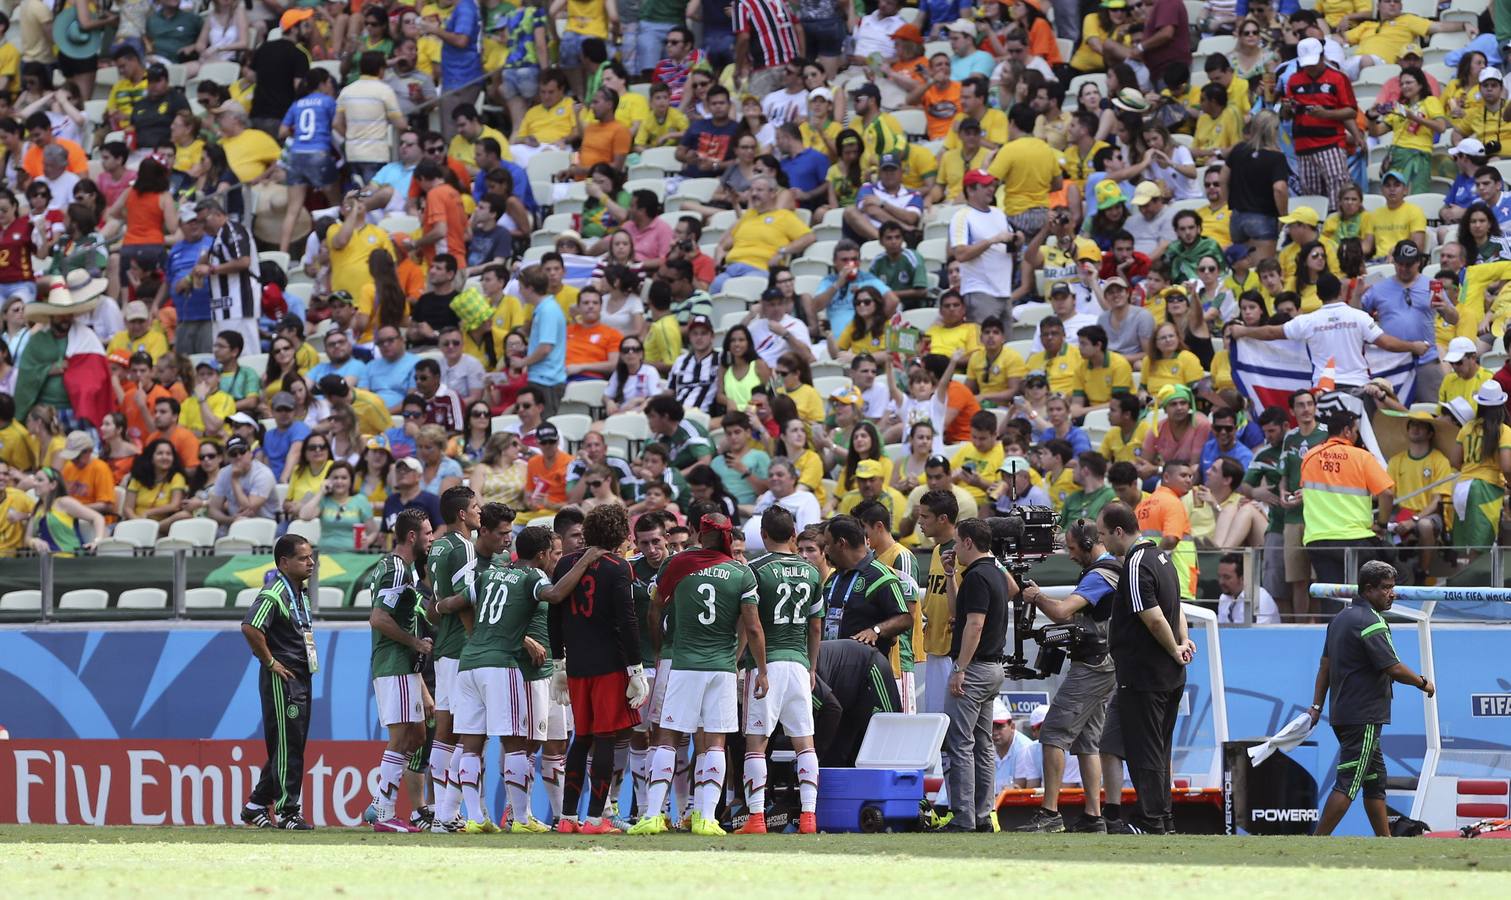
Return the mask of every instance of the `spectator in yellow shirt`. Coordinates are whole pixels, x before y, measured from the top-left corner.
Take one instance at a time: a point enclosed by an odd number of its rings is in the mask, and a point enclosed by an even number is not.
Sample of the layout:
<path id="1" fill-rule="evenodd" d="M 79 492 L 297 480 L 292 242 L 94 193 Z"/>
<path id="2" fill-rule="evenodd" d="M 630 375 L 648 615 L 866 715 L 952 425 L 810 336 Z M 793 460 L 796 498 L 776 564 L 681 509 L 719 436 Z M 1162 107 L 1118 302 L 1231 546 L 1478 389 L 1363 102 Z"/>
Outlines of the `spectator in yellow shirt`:
<path id="1" fill-rule="evenodd" d="M 499 145 L 501 159 L 513 161 L 508 142 L 502 133 L 491 127 L 483 124 L 475 107 L 469 104 L 463 104 L 453 110 L 452 117 L 456 132 L 449 143 L 448 155 L 464 165 L 470 173 L 475 174 L 478 170 L 475 147 L 477 142 L 486 137 L 494 139 Z"/>
<path id="2" fill-rule="evenodd" d="M 1360 237 L 1365 256 L 1370 259 L 1382 258 L 1389 254 L 1399 241 L 1408 239 L 1416 243 L 1422 253 L 1426 254 L 1426 216 L 1418 205 L 1404 201 L 1408 192 L 1409 178 L 1399 170 L 1392 170 L 1383 177 L 1381 189 L 1387 205 L 1364 212 Z"/>
<path id="3" fill-rule="evenodd" d="M 1479 387 L 1493 377 L 1493 373 L 1481 366 L 1478 346 L 1474 339 L 1466 337 L 1455 337 L 1450 342 L 1442 360 L 1450 365 L 1451 371 L 1444 376 L 1437 398 L 1440 405 L 1445 407 L 1454 398 L 1461 397 L 1475 405 L 1474 396 Z"/>
<path id="4" fill-rule="evenodd" d="M 929 342 L 928 352 L 952 357 L 958 349 L 971 354 L 981 347 L 979 328 L 976 324 L 966 321 L 966 308 L 964 300 L 959 294 L 952 291 L 941 296 L 939 311 L 939 321 L 927 329 L 924 336 Z"/>
<path id="5" fill-rule="evenodd" d="M 967 384 L 981 401 L 990 401 L 998 405 L 1007 405 L 1017 393 L 1022 380 L 1027 374 L 1027 367 L 1021 355 L 1006 344 L 1006 331 L 1000 319 L 989 315 L 980 325 L 981 346 L 972 352 L 967 362 Z"/>
<path id="6" fill-rule="evenodd" d="M 106 346 L 107 354 L 116 350 L 122 350 L 129 354 L 144 352 L 150 355 L 155 363 L 169 348 L 164 334 L 152 330 L 150 310 L 143 301 L 130 301 L 124 308 L 125 330 L 116 333 Z"/>
<path id="7" fill-rule="evenodd" d="M 672 106 L 670 99 L 670 87 L 664 83 L 658 82 L 651 86 L 649 100 L 650 114 L 641 124 L 635 135 L 635 147 L 641 148 L 675 146 L 689 126 L 689 120 L 681 110 Z"/>
<path id="8" fill-rule="evenodd" d="M 1197 121 L 1192 152 L 1198 164 L 1204 165 L 1225 153 L 1243 138 L 1243 122 L 1241 117 L 1229 104 L 1228 90 L 1219 84 L 1209 83 L 1202 87 L 1200 97 L 1201 114 Z"/>
<path id="9" fill-rule="evenodd" d="M 545 146 L 565 146 L 581 136 L 581 124 L 574 100 L 567 94 L 567 77 L 557 69 L 542 73 L 538 90 L 537 104 L 529 109 L 517 125 L 510 147 L 517 163 L 524 166 L 530 156 Z"/>
<path id="10" fill-rule="evenodd" d="M 1072 395 L 1073 414 L 1079 417 L 1091 410 L 1107 406 L 1113 394 L 1130 393 L 1133 389 L 1131 364 L 1121 354 L 1109 350 L 1107 332 L 1099 325 L 1089 325 L 1081 328 L 1078 335 L 1079 349 L 1083 361 L 1076 371 Z"/>
<path id="11" fill-rule="evenodd" d="M 1028 372 L 1041 372 L 1045 374 L 1051 391 L 1069 396 L 1075 388 L 1076 375 L 1083 363 L 1078 347 L 1066 343 L 1064 323 L 1054 315 L 1041 320 L 1039 327 L 1040 342 L 1044 349 L 1031 355 L 1027 363 Z"/>
<path id="12" fill-rule="evenodd" d="M 981 409 L 970 418 L 970 441 L 955 453 L 951 461 L 954 481 L 970 494 L 979 506 L 988 502 L 988 492 L 997 480 L 997 472 L 1004 458 L 1004 449 L 997 437 L 997 420 L 994 413 Z"/>

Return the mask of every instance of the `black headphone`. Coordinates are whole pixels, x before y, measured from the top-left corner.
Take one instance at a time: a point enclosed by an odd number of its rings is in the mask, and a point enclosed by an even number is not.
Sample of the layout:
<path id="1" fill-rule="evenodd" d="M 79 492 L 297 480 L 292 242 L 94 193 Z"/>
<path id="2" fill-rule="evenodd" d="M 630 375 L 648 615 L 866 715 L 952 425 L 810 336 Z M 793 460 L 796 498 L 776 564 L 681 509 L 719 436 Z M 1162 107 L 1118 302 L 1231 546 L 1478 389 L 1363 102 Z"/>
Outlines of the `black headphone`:
<path id="1" fill-rule="evenodd" d="M 1080 518 L 1071 526 L 1069 535 L 1084 552 L 1089 552 L 1099 540 L 1100 535 L 1095 522 Z"/>

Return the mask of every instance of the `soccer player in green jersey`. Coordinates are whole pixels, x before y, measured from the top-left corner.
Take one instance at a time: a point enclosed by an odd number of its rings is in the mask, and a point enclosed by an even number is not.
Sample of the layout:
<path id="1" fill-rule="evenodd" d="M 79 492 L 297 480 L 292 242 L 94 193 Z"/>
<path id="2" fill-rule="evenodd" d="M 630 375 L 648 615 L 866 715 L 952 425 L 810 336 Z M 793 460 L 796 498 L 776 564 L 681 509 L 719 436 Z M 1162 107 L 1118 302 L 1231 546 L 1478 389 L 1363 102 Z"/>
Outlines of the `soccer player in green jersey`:
<path id="1" fill-rule="evenodd" d="M 665 530 L 666 521 L 660 514 L 649 513 L 640 515 L 632 529 L 634 542 L 639 553 L 628 560 L 633 575 L 632 590 L 640 633 L 642 663 L 647 667 L 647 677 L 654 699 L 656 685 L 662 670 L 658 657 L 660 628 L 656 626 L 650 594 L 651 585 L 668 557 Z M 628 763 L 637 805 L 644 816 L 648 798 L 646 793 L 648 751 L 657 726 L 648 711 L 631 733 Z"/>
<path id="2" fill-rule="evenodd" d="M 462 830 L 470 834 L 488 831 L 480 797 L 481 755 L 488 736 L 501 735 L 505 756 L 504 780 L 514 820 L 514 833 L 541 833 L 551 829 L 529 816 L 532 768 L 529 752 L 532 742 L 545 739 L 547 681 L 540 677 L 548 660 L 546 648 L 527 634 L 533 620 L 552 603 L 570 594 L 581 576 L 605 551 L 589 549 L 563 579 L 553 586 L 544 571 L 557 561 L 553 533 L 539 526 L 523 529 L 517 542 L 517 562 L 510 564 L 505 557 L 514 513 L 503 504 L 489 503 L 482 508 L 476 549 L 498 559 L 472 577 L 464 593 L 446 598 L 437 605 L 442 613 L 471 609 L 474 625 L 459 659 L 456 687 L 456 725 L 463 753 L 460 782 L 467 821 Z"/>
<path id="3" fill-rule="evenodd" d="M 442 600 L 465 593 L 479 564 L 471 535 L 477 530 L 480 505 L 474 492 L 465 485 L 446 490 L 440 500 L 442 518 L 447 528 L 446 533 L 431 544 L 427 560 L 432 594 L 426 604 L 426 616 L 434 629 L 435 701 L 435 733 L 429 758 L 429 767 L 436 794 L 436 813 L 430 830 L 437 833 L 456 832 L 465 823 L 459 819 L 461 791 L 458 781 L 462 754 L 455 741 L 452 722 L 458 661 L 472 626 L 472 610 L 464 605 L 452 613 L 441 613 L 437 607 Z"/>
<path id="4" fill-rule="evenodd" d="M 767 552 L 749 563 L 757 584 L 759 624 L 764 636 L 768 685 L 764 696 L 755 696 L 757 681 L 749 672 L 755 661 L 748 653 L 741 662 L 747 670 L 744 730 L 745 735 L 744 786 L 749 816 L 738 834 L 765 834 L 766 747 L 779 722 L 797 751 L 796 765 L 800 802 L 799 833 L 816 834 L 816 807 L 819 766 L 815 747 L 812 696 L 824 616 L 820 573 L 795 551 L 795 522 L 789 510 L 774 505 L 761 514 L 760 535 Z"/>
<path id="5" fill-rule="evenodd" d="M 425 741 L 426 721 L 435 706 L 418 670 L 433 648 L 431 639 L 417 636 L 417 622 L 420 612 L 416 565 L 426 556 L 431 538 L 431 526 L 423 510 L 411 509 L 399 513 L 394 524 L 394 549 L 373 568 L 366 581 L 374 602 L 369 620 L 372 630 L 371 672 L 381 724 L 389 730 L 389 740 L 381 760 L 374 803 L 377 813 L 374 830 L 382 832 L 412 832 L 418 829 L 394 817 L 397 791 L 409 758 Z"/>
<path id="6" fill-rule="evenodd" d="M 658 812 L 664 805 L 674 770 L 676 736 L 704 730 L 707 746 L 700 755 L 695 773 L 694 806 L 691 829 L 694 834 L 709 836 L 724 835 L 714 813 L 726 778 L 725 735 L 738 728 L 736 661 L 737 645 L 743 636 L 755 664 L 753 696 L 765 698 L 768 684 L 765 647 L 757 611 L 758 598 L 754 573 L 729 555 L 735 530 L 727 517 L 716 513 L 700 517 L 698 547 L 673 557 L 657 580 L 656 591 L 670 596 L 676 638 L 660 722 L 663 738 L 655 748 L 648 790 L 648 810 L 654 811 L 635 825 L 630 834 L 655 834 L 667 831 L 666 817 Z"/>

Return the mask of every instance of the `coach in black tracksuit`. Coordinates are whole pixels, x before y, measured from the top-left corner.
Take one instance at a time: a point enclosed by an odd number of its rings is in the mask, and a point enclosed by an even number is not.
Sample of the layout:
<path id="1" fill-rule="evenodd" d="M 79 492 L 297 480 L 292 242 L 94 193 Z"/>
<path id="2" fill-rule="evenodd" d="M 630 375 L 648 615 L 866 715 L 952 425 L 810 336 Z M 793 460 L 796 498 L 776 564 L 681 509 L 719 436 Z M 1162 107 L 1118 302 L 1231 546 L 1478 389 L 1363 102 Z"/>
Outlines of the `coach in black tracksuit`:
<path id="1" fill-rule="evenodd" d="M 246 825 L 307 831 L 312 828 L 301 815 L 300 797 L 304 771 L 304 750 L 308 735 L 311 706 L 312 668 L 319 664 L 314 657 L 311 607 L 305 585 L 314 568 L 313 548 L 305 538 L 285 534 L 273 548 L 277 574 L 255 598 L 240 627 L 260 666 L 259 686 L 268 759 L 240 817 Z M 271 806 L 277 821 L 268 813 Z"/>
<path id="2" fill-rule="evenodd" d="M 1138 798 L 1138 810 L 1128 821 L 1135 830 L 1151 833 L 1173 832 L 1171 809 L 1171 761 L 1173 734 L 1185 681 L 1185 669 L 1196 649 L 1187 636 L 1185 619 L 1180 610 L 1179 582 L 1169 554 L 1152 541 L 1141 537 L 1136 517 L 1130 508 L 1118 502 L 1103 509 L 1100 529 L 1109 551 L 1124 557 L 1124 567 L 1110 623 L 1109 640 L 1117 678 L 1119 711 L 1128 767 Z"/>

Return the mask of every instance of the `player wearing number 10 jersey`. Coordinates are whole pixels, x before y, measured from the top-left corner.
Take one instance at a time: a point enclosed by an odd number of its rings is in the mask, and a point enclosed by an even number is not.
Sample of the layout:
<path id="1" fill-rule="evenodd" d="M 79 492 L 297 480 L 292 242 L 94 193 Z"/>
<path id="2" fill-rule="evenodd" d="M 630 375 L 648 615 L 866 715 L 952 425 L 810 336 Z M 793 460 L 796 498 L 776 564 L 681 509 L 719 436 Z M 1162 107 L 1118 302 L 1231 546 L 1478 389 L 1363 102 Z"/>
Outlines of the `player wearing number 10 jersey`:
<path id="1" fill-rule="evenodd" d="M 543 570 L 556 564 L 553 535 L 544 527 L 524 528 L 516 544 L 518 562 L 507 565 L 507 548 L 513 515 L 503 504 L 491 503 L 483 507 L 477 545 L 480 553 L 490 554 L 500 562 L 486 567 L 471 580 L 464 595 L 447 598 L 438 605 L 441 612 L 471 608 L 475 626 L 460 656 L 456 680 L 455 725 L 462 747 L 460 786 L 468 820 L 463 830 L 473 834 L 487 830 L 479 793 L 482 750 L 488 736 L 502 736 L 505 754 L 504 778 L 516 832 L 541 832 L 549 829 L 529 816 L 529 793 L 533 770 L 528 752 L 532 743 L 546 738 L 547 693 L 542 674 L 547 661 L 545 648 L 528 635 L 532 623 L 545 607 L 570 593 L 585 570 L 603 554 L 596 548 L 585 553 L 559 583 L 553 586 Z"/>
<path id="2" fill-rule="evenodd" d="M 768 686 L 764 696 L 755 695 L 756 680 L 749 672 L 756 662 L 748 653 L 741 662 L 747 670 L 744 732 L 747 737 L 744 765 L 744 789 L 750 814 L 739 834 L 765 834 L 766 746 L 779 722 L 795 749 L 800 801 L 799 833 L 814 833 L 819 767 L 815 746 L 812 696 L 825 610 L 820 593 L 821 577 L 817 569 L 795 552 L 795 522 L 787 509 L 775 505 L 762 514 L 760 533 L 768 552 L 749 563 L 757 583 L 759 623 L 764 635 Z"/>
<path id="3" fill-rule="evenodd" d="M 631 834 L 655 834 L 668 830 L 663 809 L 672 778 L 677 737 L 703 729 L 706 743 L 695 768 L 694 808 L 691 825 L 692 833 L 710 836 L 723 835 L 714 813 L 723 788 L 725 773 L 725 735 L 738 729 L 736 655 L 738 640 L 743 634 L 755 663 L 754 696 L 765 697 L 767 684 L 766 654 L 757 613 L 756 580 L 749 568 L 733 559 L 730 552 L 734 531 L 728 517 L 714 513 L 704 515 L 699 522 L 699 547 L 672 557 L 656 581 L 657 596 L 669 596 L 676 636 L 659 725 L 662 731 L 651 761 L 647 808 L 654 813 L 637 823 Z"/>

